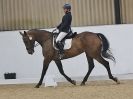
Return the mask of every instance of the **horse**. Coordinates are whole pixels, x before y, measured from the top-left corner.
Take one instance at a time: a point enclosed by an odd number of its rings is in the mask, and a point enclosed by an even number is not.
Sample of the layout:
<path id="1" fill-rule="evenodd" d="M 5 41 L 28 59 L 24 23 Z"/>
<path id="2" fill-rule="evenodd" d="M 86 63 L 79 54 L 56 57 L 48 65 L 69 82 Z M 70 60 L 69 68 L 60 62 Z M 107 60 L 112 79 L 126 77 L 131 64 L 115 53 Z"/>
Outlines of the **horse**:
<path id="1" fill-rule="evenodd" d="M 53 46 L 53 33 L 45 30 L 34 29 L 30 29 L 32 30 L 24 31 L 24 33 L 20 32 L 21 35 L 26 48 L 27 52 L 32 55 L 34 53 L 35 41 L 39 43 L 41 45 L 42 49 L 42 53 L 44 57 L 42 73 L 39 81 L 35 88 L 39 88 L 42 85 L 43 79 L 45 75 L 51 61 L 54 61 L 57 66 L 59 71 L 66 79 L 68 81 L 74 85 L 76 85 L 76 81 L 67 76 L 64 72 L 61 60 L 71 58 L 76 56 L 84 52 L 85 52 L 88 63 L 88 67 L 89 67 L 86 75 L 81 83 L 81 85 L 85 85 L 86 82 L 88 78 L 94 67 L 94 59 L 96 60 L 103 65 L 106 69 L 108 73 L 109 79 L 111 79 L 117 83 L 118 84 L 120 84 L 120 82 L 117 77 L 114 77 L 111 72 L 110 66 L 108 61 L 103 58 L 105 58 L 110 59 L 115 62 L 115 59 L 112 54 L 110 50 L 110 45 L 108 39 L 101 33 L 85 32 L 80 33 L 74 36 L 76 37 L 72 38 L 72 44 L 71 48 L 64 51 L 64 56 L 60 61 L 58 52 Z"/>

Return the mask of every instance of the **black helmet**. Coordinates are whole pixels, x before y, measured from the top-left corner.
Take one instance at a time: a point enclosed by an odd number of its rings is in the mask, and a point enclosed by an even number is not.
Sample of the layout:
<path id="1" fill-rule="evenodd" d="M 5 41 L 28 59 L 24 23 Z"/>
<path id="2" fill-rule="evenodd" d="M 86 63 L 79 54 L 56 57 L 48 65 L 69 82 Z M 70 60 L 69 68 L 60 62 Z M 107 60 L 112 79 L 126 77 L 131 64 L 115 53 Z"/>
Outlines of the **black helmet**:
<path id="1" fill-rule="evenodd" d="M 64 4 L 63 8 L 66 9 L 71 9 L 71 5 L 67 3 L 65 4 Z"/>

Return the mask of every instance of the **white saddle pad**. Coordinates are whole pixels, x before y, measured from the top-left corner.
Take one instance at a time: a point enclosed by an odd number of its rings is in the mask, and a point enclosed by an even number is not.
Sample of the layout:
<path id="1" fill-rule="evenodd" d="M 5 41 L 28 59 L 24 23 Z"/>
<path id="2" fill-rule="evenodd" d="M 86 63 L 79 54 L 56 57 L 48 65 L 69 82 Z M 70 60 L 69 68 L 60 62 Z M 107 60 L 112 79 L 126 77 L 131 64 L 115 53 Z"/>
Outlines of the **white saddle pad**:
<path id="1" fill-rule="evenodd" d="M 64 46 L 64 50 L 70 49 L 72 45 L 72 39 L 66 39 L 65 42 Z M 57 50 L 59 49 L 55 47 L 54 38 L 53 41 L 53 45 L 56 50 Z"/>

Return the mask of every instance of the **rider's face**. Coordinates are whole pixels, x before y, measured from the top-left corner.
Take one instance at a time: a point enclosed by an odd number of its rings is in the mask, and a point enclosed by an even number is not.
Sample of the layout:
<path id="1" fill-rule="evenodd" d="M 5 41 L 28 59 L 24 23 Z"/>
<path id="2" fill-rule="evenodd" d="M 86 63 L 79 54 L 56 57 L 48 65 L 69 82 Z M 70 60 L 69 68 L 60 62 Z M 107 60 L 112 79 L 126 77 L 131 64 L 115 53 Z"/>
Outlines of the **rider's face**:
<path id="1" fill-rule="evenodd" d="M 69 9 L 64 9 L 64 13 L 66 13 L 68 10 Z"/>

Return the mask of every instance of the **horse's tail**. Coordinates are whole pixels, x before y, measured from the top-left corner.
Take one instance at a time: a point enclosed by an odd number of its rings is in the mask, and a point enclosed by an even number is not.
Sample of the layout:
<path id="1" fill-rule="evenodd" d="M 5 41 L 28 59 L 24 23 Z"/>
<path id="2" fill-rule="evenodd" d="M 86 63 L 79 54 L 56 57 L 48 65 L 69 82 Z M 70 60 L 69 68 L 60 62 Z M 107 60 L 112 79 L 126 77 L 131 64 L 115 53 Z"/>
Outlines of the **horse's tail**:
<path id="1" fill-rule="evenodd" d="M 116 62 L 114 56 L 113 56 L 111 51 L 110 50 L 110 45 L 108 40 L 103 34 L 99 33 L 97 35 L 102 41 L 102 52 L 101 53 L 104 58 L 110 59 L 114 62 Z"/>

